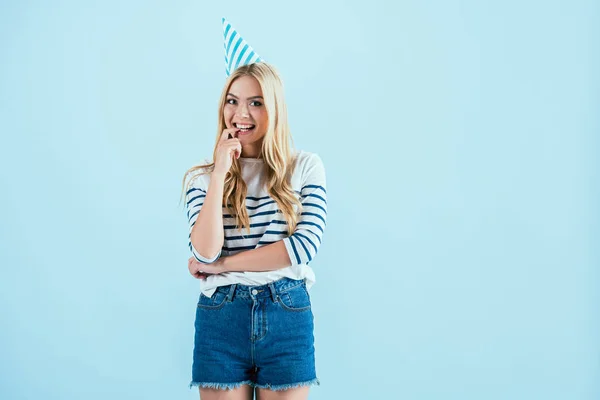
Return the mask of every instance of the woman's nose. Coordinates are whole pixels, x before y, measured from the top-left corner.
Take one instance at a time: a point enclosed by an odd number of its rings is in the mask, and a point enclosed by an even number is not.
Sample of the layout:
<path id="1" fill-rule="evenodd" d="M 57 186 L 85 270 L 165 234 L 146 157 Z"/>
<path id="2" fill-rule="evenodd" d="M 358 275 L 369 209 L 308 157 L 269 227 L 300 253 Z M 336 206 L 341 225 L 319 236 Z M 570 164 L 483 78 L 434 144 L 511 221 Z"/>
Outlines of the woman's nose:
<path id="1" fill-rule="evenodd" d="M 236 110 L 236 114 L 241 117 L 248 117 L 249 115 L 249 113 L 246 106 L 244 105 L 240 105 Z"/>

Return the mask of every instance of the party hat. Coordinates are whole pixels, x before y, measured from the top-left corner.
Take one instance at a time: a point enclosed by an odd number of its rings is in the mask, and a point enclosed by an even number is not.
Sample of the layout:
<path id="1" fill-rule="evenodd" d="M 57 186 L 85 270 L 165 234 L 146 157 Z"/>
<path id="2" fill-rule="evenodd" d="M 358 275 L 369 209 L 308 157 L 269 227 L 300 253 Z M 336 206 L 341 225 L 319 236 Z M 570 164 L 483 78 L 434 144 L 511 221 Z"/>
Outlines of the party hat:
<path id="1" fill-rule="evenodd" d="M 225 53 L 226 75 L 228 76 L 237 68 L 240 66 L 262 61 L 258 54 L 254 50 L 241 36 L 232 26 L 230 22 L 223 17 L 222 22 L 224 37 L 224 47 Z"/>

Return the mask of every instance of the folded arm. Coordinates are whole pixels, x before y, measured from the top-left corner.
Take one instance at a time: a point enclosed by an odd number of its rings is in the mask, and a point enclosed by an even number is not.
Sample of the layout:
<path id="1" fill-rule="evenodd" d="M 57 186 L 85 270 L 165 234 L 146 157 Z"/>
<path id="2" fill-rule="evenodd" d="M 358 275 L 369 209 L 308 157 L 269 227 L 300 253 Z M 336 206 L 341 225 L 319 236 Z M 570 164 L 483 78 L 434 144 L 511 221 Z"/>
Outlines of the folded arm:
<path id="1" fill-rule="evenodd" d="M 294 232 L 289 236 L 276 242 L 255 249 L 244 251 L 228 257 L 222 257 L 225 269 L 229 271 L 268 271 L 303 264 L 308 264 L 316 255 L 321 243 L 326 224 L 327 210 L 327 202 L 325 172 L 323 164 L 319 156 L 315 153 L 303 172 L 303 185 L 300 192 L 300 198 L 303 209 L 300 215 L 299 221 Z"/>
<path id="2" fill-rule="evenodd" d="M 186 194 L 186 203 L 189 226 L 189 247 L 195 259 L 199 262 L 204 264 L 213 263 L 220 257 L 224 240 L 224 235 L 222 211 L 222 201 L 224 186 L 224 178 L 212 174 L 207 188 L 203 183 L 202 177 L 198 178 L 191 189 Z"/>

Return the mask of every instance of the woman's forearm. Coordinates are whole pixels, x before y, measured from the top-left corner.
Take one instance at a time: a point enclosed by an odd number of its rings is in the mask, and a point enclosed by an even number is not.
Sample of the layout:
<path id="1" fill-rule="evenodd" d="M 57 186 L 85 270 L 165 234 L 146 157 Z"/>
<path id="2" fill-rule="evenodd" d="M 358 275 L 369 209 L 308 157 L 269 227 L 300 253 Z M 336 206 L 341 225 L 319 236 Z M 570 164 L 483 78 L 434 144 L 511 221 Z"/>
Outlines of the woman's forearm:
<path id="1" fill-rule="evenodd" d="M 222 202 L 224 187 L 224 176 L 213 174 L 211 176 L 205 199 L 191 233 L 191 241 L 193 246 L 200 255 L 207 258 L 212 259 L 220 252 L 224 242 L 223 213 L 222 206 Z"/>
<path id="2" fill-rule="evenodd" d="M 276 270 L 287 267 L 292 265 L 283 240 L 278 241 L 255 249 L 243 251 L 232 256 L 222 257 L 221 261 L 226 272 L 255 272 Z"/>

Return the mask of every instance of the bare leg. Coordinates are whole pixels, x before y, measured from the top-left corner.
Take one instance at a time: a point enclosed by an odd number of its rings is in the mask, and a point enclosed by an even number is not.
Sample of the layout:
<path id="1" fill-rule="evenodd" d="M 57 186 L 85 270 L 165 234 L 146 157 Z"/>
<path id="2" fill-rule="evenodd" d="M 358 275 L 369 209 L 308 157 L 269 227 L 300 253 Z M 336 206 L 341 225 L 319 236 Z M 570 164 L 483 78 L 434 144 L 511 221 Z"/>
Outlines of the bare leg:
<path id="1" fill-rule="evenodd" d="M 253 386 L 247 385 L 243 385 L 237 388 L 228 390 L 211 388 L 199 388 L 200 400 L 252 400 L 254 396 Z"/>
<path id="2" fill-rule="evenodd" d="M 307 400 L 309 392 L 310 386 L 301 386 L 301 387 L 289 389 L 281 391 L 275 391 L 267 389 L 256 388 L 256 395 L 257 400 Z"/>

